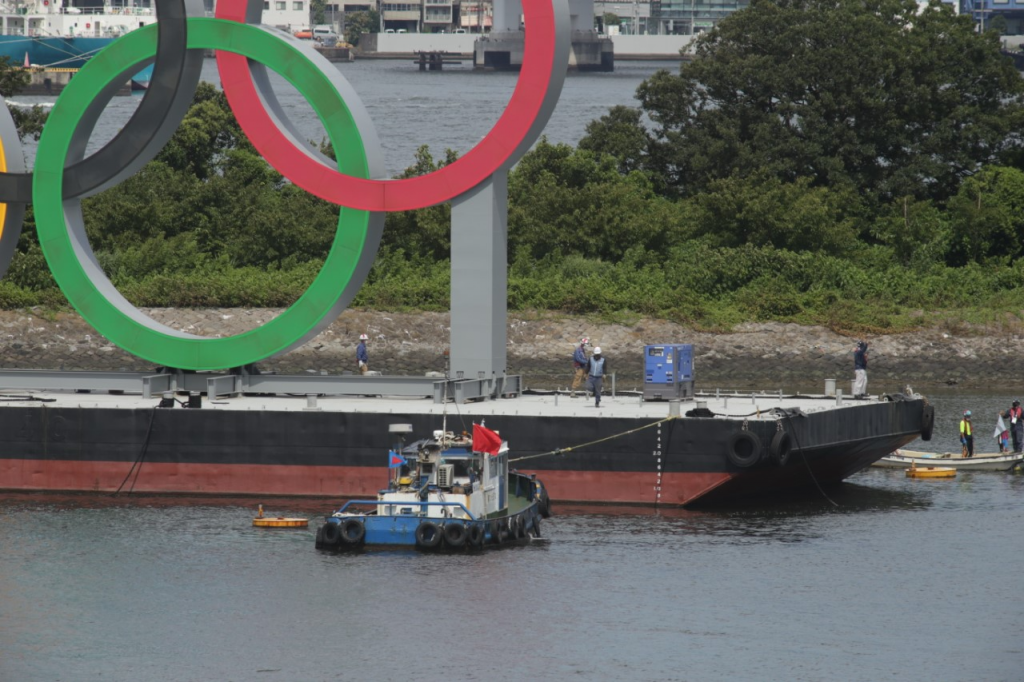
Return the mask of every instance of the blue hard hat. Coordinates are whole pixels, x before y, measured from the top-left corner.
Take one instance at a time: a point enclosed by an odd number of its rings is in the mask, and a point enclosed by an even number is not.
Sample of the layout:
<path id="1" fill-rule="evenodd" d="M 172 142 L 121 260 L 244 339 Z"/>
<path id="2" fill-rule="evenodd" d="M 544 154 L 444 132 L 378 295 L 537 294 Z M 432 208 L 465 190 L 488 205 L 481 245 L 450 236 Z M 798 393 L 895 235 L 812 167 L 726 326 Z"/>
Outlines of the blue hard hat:
<path id="1" fill-rule="evenodd" d="M 971 411 L 969 410 L 965 410 L 964 412 L 964 416 L 971 416 Z"/>

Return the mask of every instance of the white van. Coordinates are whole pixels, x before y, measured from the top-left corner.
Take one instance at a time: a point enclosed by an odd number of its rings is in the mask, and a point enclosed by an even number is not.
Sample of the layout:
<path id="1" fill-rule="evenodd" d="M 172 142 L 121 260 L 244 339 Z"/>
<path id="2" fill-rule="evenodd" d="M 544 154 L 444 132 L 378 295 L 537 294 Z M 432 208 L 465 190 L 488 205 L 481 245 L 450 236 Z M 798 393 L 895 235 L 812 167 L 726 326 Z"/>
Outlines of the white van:
<path id="1" fill-rule="evenodd" d="M 312 38 L 328 46 L 333 46 L 338 42 L 339 37 L 334 31 L 332 26 L 328 25 L 315 25 L 312 30 Z"/>

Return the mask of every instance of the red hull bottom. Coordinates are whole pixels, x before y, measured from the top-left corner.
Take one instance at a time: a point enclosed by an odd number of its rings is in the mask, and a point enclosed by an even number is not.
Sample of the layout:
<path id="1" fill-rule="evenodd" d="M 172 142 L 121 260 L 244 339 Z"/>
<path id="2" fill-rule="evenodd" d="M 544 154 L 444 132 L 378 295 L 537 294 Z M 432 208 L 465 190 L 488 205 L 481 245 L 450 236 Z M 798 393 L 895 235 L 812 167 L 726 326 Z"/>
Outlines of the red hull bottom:
<path id="1" fill-rule="evenodd" d="M 0 488 L 10 490 L 43 491 L 114 492 L 120 487 L 140 493 L 365 497 L 374 495 L 387 484 L 387 470 L 366 467 L 187 464 L 145 463 L 133 470 L 126 462 L 83 462 L 75 461 L 0 459 Z M 730 473 L 674 473 L 616 472 L 543 471 L 538 473 L 553 500 L 564 502 L 589 502 L 658 505 L 684 505 L 733 478 Z"/>

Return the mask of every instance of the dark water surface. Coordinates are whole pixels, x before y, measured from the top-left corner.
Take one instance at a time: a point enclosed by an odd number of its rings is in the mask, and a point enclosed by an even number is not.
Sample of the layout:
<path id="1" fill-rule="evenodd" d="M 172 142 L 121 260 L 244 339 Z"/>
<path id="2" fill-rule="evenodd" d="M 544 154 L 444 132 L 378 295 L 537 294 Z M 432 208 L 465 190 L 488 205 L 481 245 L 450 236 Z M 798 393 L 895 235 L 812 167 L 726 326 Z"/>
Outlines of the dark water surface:
<path id="1" fill-rule="evenodd" d="M 414 163 L 416 149 L 427 144 L 435 158 L 442 159 L 447 148 L 464 154 L 483 138 L 501 115 L 516 85 L 517 75 L 513 73 L 474 72 L 470 65 L 445 67 L 444 72 L 419 72 L 410 60 L 364 60 L 334 65 L 353 86 L 373 121 L 380 139 L 388 175 L 395 176 Z M 659 69 L 678 70 L 678 62 L 620 62 L 613 73 L 571 73 L 567 75 L 559 102 L 544 132 L 550 142 L 576 144 L 583 135 L 587 123 L 602 116 L 614 105 L 638 105 L 633 95 L 640 83 Z M 322 126 L 304 98 L 281 78 L 272 73 L 275 90 L 298 128 L 309 140 L 318 141 L 325 137 Z M 89 146 L 91 153 L 111 139 L 136 109 L 142 95 L 115 97 L 102 115 Z M 202 79 L 220 86 L 220 82 L 214 58 L 204 61 Z M 19 102 L 49 104 L 57 97 L 24 96 L 13 98 Z M 35 143 L 25 142 L 30 166 L 34 164 Z"/>
<path id="2" fill-rule="evenodd" d="M 901 471 L 870 469 L 827 493 L 837 507 L 818 494 L 711 511 L 557 507 L 542 540 L 528 546 L 472 555 L 443 556 L 397 551 L 346 555 L 315 551 L 310 530 L 263 530 L 250 527 L 256 500 L 10 495 L 0 498 L 0 681 L 29 680 L 538 680 L 1021 680 L 1024 655 L 1020 565 L 1024 552 L 1024 475 L 962 472 L 955 480 L 908 480 Z M 949 441 L 947 412 L 970 401 L 976 412 L 1007 398 L 950 395 L 936 398 L 940 417 L 935 450 Z M 334 500 L 265 500 L 273 513 L 316 516 L 333 505 Z"/>

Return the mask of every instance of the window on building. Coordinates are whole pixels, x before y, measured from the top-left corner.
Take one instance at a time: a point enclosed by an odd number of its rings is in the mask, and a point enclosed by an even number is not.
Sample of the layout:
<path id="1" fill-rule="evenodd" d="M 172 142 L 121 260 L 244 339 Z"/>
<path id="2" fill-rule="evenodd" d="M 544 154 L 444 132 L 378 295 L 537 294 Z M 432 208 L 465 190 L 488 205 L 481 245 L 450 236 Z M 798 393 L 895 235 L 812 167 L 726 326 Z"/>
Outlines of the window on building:
<path id="1" fill-rule="evenodd" d="M 285 11 L 287 6 L 286 0 L 275 0 L 275 9 L 279 11 Z"/>
<path id="2" fill-rule="evenodd" d="M 296 11 L 302 11 L 303 9 L 303 4 L 305 4 L 301 1 L 294 1 L 293 4 L 293 10 Z"/>
<path id="3" fill-rule="evenodd" d="M 264 0 L 263 7 L 264 11 L 269 11 L 270 9 L 270 4 L 269 0 Z"/>

